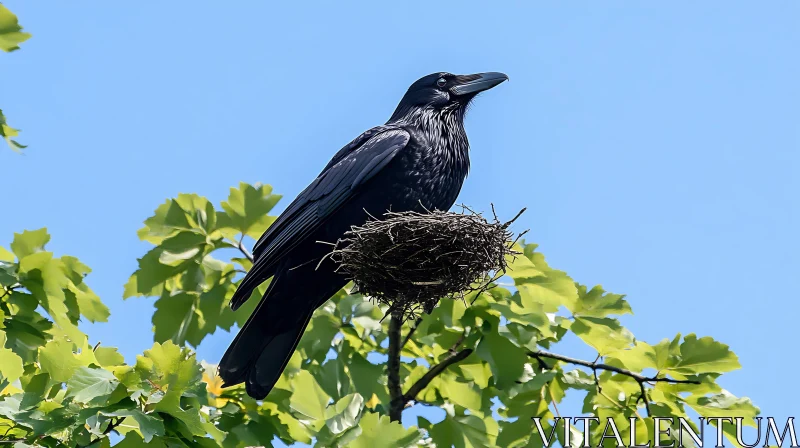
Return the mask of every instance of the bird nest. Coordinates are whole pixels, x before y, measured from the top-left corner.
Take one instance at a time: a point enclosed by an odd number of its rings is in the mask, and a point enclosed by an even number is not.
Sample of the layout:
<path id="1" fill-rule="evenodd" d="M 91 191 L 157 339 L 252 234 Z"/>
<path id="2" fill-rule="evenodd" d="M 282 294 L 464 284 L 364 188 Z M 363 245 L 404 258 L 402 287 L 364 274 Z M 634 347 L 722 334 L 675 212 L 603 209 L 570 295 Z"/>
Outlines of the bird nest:
<path id="1" fill-rule="evenodd" d="M 517 254 L 511 249 L 515 241 L 509 227 L 523 211 L 510 221 L 502 223 L 496 217 L 490 222 L 480 214 L 465 207 L 462 213 L 435 211 L 426 213 L 408 212 L 388 212 L 382 220 L 373 219 L 361 226 L 354 226 L 337 243 L 330 257 L 338 264 L 338 271 L 350 277 L 358 291 L 389 307 L 388 314 L 415 320 L 422 312 L 430 313 L 440 299 L 463 299 L 470 293 L 486 290 L 506 272 L 507 256 Z"/>

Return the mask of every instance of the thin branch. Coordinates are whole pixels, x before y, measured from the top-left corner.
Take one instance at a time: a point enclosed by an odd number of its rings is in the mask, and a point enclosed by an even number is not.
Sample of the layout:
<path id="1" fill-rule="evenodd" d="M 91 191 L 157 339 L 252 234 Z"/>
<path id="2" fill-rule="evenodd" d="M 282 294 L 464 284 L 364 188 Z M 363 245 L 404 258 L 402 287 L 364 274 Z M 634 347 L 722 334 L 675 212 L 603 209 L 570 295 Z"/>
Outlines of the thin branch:
<path id="1" fill-rule="evenodd" d="M 647 416 L 650 417 L 651 415 L 650 405 L 649 401 L 645 387 L 645 383 L 642 381 L 638 381 L 641 390 L 641 394 L 639 398 L 637 400 L 637 405 L 639 401 L 643 401 L 645 405 Z"/>
<path id="2" fill-rule="evenodd" d="M 108 425 L 106 429 L 101 435 L 107 435 L 114 431 L 118 432 L 115 428 L 120 425 L 123 421 L 125 417 L 120 417 L 115 420 L 110 420 Z M 89 444 L 84 446 L 86 448 L 90 447 L 103 440 L 107 438 L 101 436 L 93 440 Z"/>
<path id="3" fill-rule="evenodd" d="M 618 404 L 603 393 L 600 384 L 597 374 L 597 370 L 604 370 L 613 372 L 627 376 L 635 380 L 640 385 L 641 394 L 637 401 L 637 405 L 640 400 L 644 402 L 648 417 L 650 416 L 650 406 L 645 384 L 664 382 L 672 384 L 700 384 L 700 381 L 692 380 L 680 380 L 656 376 L 648 377 L 626 369 L 597 362 L 600 360 L 600 356 L 593 362 L 578 359 L 541 350 L 528 352 L 528 355 L 539 361 L 541 367 L 543 363 L 542 358 L 548 358 L 553 359 L 571 364 L 583 366 L 589 368 L 593 371 L 598 393 L 613 403 Z M 637 411 L 637 415 L 641 419 Z"/>
<path id="4" fill-rule="evenodd" d="M 389 414 L 391 421 L 395 421 L 400 422 L 405 403 L 401 387 L 399 374 L 400 364 L 400 342 L 403 317 L 395 312 L 393 312 L 389 324 L 388 334 L 389 338 L 387 370 L 388 387 L 391 399 L 390 404 Z"/>
<path id="5" fill-rule="evenodd" d="M 533 352 L 529 352 L 529 356 L 533 357 L 537 362 L 539 366 L 540 370 L 544 371 L 546 370 L 550 370 L 551 368 L 539 355 Z"/>
<path id="6" fill-rule="evenodd" d="M 555 397 L 550 382 L 546 387 L 549 393 L 550 399 L 551 397 L 551 402 L 555 411 L 557 417 L 561 418 L 559 411 L 557 407 Z"/>
<path id="7" fill-rule="evenodd" d="M 252 254 L 244 247 L 243 242 L 244 234 L 242 234 L 242 235 L 239 239 L 237 246 L 238 248 L 242 253 L 250 262 L 254 262 L 254 258 Z"/>
<path id="8" fill-rule="evenodd" d="M 528 355 L 535 358 L 540 357 L 549 358 L 572 364 L 579 365 L 595 370 L 604 370 L 613 372 L 628 376 L 639 382 L 644 382 L 648 383 L 655 382 L 665 382 L 675 384 L 702 384 L 698 381 L 694 380 L 679 380 L 663 377 L 646 377 L 626 369 L 617 367 L 602 363 L 592 362 L 577 359 L 541 350 L 533 352 L 529 352 Z"/>
<path id="9" fill-rule="evenodd" d="M 420 324 L 421 320 L 422 317 L 419 317 L 415 323 L 415 324 L 409 331 L 403 340 L 400 346 L 401 350 L 411 338 L 415 331 L 416 331 Z"/>
<path id="10" fill-rule="evenodd" d="M 4 299 L 22 285 L 16 284 L 15 285 L 8 287 L 4 285 L 2 286 L 3 290 L 3 294 L 1 295 L 0 296 L 0 300 Z"/>
<path id="11" fill-rule="evenodd" d="M 404 394 L 403 399 L 406 402 L 416 400 L 416 396 L 427 387 L 430 382 L 450 366 L 463 360 L 473 353 L 473 349 L 464 349 L 456 353 L 452 353 L 448 358 L 432 367 L 428 372 L 409 388 L 409 390 Z"/>
<path id="12" fill-rule="evenodd" d="M 601 387 L 599 378 L 597 372 L 598 368 L 597 367 L 598 362 L 601 358 L 601 354 L 600 356 L 599 352 L 594 362 L 592 362 L 591 366 L 593 373 L 593 375 L 597 390 L 598 393 L 602 393 L 602 387 Z"/>

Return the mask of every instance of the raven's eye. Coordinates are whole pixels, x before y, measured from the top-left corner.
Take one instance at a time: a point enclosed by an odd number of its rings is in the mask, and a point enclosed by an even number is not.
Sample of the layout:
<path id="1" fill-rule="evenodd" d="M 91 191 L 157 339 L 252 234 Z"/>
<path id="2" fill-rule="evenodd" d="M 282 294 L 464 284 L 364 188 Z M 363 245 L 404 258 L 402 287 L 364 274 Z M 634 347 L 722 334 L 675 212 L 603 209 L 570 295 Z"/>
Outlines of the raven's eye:
<path id="1" fill-rule="evenodd" d="M 439 78 L 436 83 L 439 87 L 443 87 L 446 85 L 447 81 L 444 77 L 440 78 Z"/>

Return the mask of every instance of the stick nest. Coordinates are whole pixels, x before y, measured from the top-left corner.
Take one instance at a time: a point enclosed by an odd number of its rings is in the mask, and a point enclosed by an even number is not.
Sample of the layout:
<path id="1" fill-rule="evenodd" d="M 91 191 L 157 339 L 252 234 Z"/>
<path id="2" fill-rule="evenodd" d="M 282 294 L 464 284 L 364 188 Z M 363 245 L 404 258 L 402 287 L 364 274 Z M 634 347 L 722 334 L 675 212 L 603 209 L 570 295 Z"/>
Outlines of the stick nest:
<path id="1" fill-rule="evenodd" d="M 463 213 L 435 211 L 426 213 L 408 212 L 388 212 L 383 220 L 374 219 L 359 227 L 354 227 L 337 242 L 331 256 L 338 265 L 338 270 L 349 277 L 355 284 L 358 292 L 369 296 L 379 303 L 389 306 L 389 313 L 415 320 L 421 312 L 430 313 L 441 298 L 463 298 L 470 292 L 487 290 L 507 270 L 506 256 L 516 254 L 511 248 L 518 237 L 512 241 L 513 234 L 509 230 L 509 226 L 522 212 L 509 222 L 502 223 L 495 217 L 491 223 L 480 214 L 465 207 Z"/>

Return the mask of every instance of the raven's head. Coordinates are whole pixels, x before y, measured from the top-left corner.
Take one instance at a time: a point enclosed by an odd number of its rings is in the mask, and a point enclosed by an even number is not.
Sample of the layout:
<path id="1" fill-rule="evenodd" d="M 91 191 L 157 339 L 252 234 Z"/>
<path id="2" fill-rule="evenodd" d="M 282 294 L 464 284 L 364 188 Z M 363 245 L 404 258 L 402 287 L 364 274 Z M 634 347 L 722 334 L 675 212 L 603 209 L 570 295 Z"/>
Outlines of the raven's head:
<path id="1" fill-rule="evenodd" d="M 462 115 L 471 100 L 478 94 L 508 80 L 508 76 L 502 73 L 492 72 L 467 75 L 454 75 L 443 71 L 425 76 L 412 84 L 402 99 L 390 120 L 400 119 L 409 114 L 419 110 L 450 112 L 455 112 Z"/>

